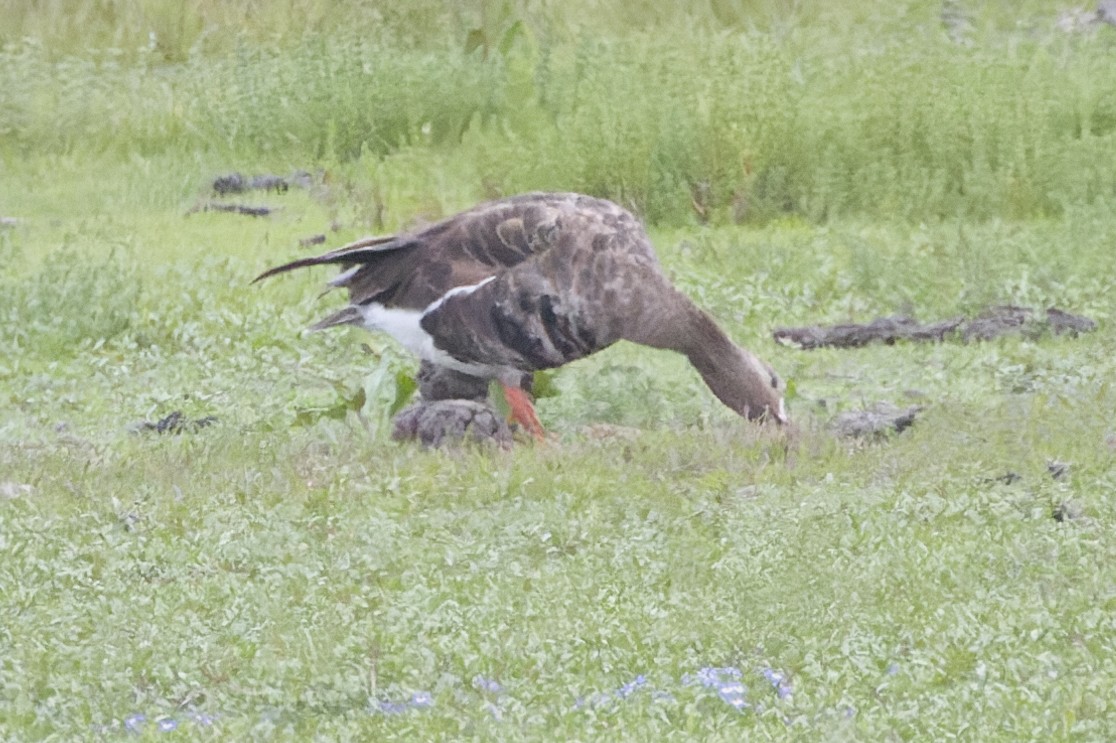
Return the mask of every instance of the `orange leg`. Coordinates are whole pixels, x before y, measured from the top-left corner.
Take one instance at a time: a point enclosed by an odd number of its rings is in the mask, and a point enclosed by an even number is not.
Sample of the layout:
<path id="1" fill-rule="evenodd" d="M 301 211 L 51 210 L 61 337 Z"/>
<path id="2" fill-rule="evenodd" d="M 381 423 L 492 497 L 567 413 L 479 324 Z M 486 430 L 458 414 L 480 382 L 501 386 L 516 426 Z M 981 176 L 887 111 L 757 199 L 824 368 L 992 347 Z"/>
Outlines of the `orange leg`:
<path id="1" fill-rule="evenodd" d="M 513 421 L 519 424 L 537 441 L 543 441 L 545 437 L 543 428 L 538 418 L 531 400 L 527 393 L 517 386 L 512 386 L 501 384 L 505 397 L 510 409 L 509 421 Z"/>

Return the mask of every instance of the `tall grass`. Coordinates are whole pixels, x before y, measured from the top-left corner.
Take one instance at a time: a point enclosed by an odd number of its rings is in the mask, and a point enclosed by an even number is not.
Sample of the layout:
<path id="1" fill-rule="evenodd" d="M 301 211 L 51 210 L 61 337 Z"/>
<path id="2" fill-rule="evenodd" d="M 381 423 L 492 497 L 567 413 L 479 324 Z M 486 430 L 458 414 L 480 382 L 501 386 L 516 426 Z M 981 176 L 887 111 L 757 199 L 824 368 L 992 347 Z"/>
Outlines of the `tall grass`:
<path id="1" fill-rule="evenodd" d="M 161 153 L 171 151 L 217 152 L 229 161 L 264 160 L 308 166 L 366 160 L 375 172 L 457 159 L 469 164 L 455 172 L 477 197 L 540 188 L 576 189 L 617 199 L 656 221 L 762 221 L 788 214 L 819 222 L 842 215 L 895 216 L 907 219 L 1039 217 L 1116 196 L 1116 79 L 1107 74 L 1113 35 L 1057 36 L 1033 23 L 1023 32 L 975 35 L 967 45 L 957 43 L 942 29 L 935 4 L 914 3 L 866 14 L 849 7 L 792 6 L 715 2 L 680 19 L 678 9 L 646 10 L 642 23 L 588 29 L 554 4 L 486 3 L 464 10 L 431 2 L 391 12 L 384 6 L 343 12 L 311 3 L 291 3 L 290 28 L 268 34 L 281 15 L 271 9 L 237 27 L 229 15 L 245 10 L 203 3 L 178 13 L 218 29 L 241 29 L 223 44 L 194 43 L 170 55 L 161 49 L 158 32 L 135 47 L 105 46 L 62 55 L 66 27 L 8 43 L 0 54 L 0 151 L 10 158 L 31 152 Z M 155 2 L 111 5 L 75 3 L 102 42 L 113 19 L 120 34 L 154 25 L 170 7 Z M 588 16 L 620 24 L 628 11 L 582 2 Z M 44 16 L 24 10 L 20 27 L 33 31 Z M 821 24 L 845 20 L 843 33 Z"/>

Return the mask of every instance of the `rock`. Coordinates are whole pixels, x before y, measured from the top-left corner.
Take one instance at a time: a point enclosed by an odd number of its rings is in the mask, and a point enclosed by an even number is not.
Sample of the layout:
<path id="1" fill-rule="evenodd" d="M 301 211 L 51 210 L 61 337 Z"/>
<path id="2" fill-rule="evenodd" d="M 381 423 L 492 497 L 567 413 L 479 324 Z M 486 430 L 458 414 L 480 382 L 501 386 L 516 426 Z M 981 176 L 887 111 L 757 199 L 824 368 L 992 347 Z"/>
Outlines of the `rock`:
<path id="1" fill-rule="evenodd" d="M 1055 505 L 1052 510 L 1052 516 L 1056 521 L 1061 522 L 1078 520 L 1082 518 L 1084 514 L 1084 509 L 1081 504 L 1073 500 L 1067 500 Z"/>
<path id="2" fill-rule="evenodd" d="M 874 404 L 871 409 L 841 413 L 831 424 L 836 433 L 840 436 L 862 438 L 872 436 L 881 436 L 892 432 L 899 433 L 912 425 L 917 414 L 923 410 L 922 406 L 913 406 L 901 409 L 889 403 L 883 402 Z"/>
<path id="3" fill-rule="evenodd" d="M 512 430 L 493 409 L 483 402 L 461 399 L 422 401 L 403 410 L 394 417 L 392 439 L 399 441 L 418 440 L 423 446 L 434 448 L 470 441 L 477 443 L 494 442 L 502 446 L 510 445 L 512 441 Z"/>
<path id="4" fill-rule="evenodd" d="M 1116 25 L 1116 0 L 1102 0 L 1098 5 L 1095 15 L 1097 22 L 1104 23 L 1111 25 Z"/>
<path id="5" fill-rule="evenodd" d="M 489 381 L 423 361 L 417 375 L 420 397 L 419 401 L 398 413 L 393 420 L 392 438 L 398 441 L 418 440 L 425 446 L 435 448 L 450 445 L 457 445 L 465 441 L 480 442 L 492 441 L 502 446 L 512 444 L 512 429 L 488 403 Z M 533 380 L 531 376 L 526 376 L 523 387 L 529 393 Z"/>
<path id="6" fill-rule="evenodd" d="M 1047 469 L 1053 479 L 1058 480 L 1063 480 L 1069 475 L 1070 469 L 1070 463 L 1058 460 L 1049 460 L 1047 463 Z"/>

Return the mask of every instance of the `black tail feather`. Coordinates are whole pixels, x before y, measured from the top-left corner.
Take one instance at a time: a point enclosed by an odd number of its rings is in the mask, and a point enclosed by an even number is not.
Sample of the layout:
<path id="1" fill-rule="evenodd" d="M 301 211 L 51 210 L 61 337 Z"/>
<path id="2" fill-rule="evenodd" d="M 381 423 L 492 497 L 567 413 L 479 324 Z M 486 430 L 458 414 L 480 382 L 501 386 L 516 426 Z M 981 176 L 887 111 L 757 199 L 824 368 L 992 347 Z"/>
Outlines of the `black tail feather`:
<path id="1" fill-rule="evenodd" d="M 395 250 L 412 244 L 410 240 L 401 240 L 396 236 L 386 236 L 365 238 L 321 255 L 296 260 L 267 270 L 255 278 L 251 283 L 256 283 L 269 277 L 301 268 L 329 264 L 358 264 L 370 260 L 373 255 L 389 250 Z"/>

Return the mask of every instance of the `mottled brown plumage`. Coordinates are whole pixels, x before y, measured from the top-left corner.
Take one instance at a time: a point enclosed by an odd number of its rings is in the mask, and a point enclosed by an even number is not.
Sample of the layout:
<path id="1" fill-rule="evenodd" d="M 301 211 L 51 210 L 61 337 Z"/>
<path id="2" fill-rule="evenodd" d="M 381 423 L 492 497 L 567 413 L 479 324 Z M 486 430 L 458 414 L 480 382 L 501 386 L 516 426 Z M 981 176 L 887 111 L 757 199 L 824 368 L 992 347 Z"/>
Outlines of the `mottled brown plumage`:
<path id="1" fill-rule="evenodd" d="M 351 304 L 315 325 L 316 329 L 349 323 L 389 331 L 420 356 L 438 364 L 517 387 L 524 374 L 569 363 L 623 340 L 685 353 L 719 399 L 744 417 L 785 422 L 780 381 L 768 365 L 732 342 L 706 313 L 673 288 L 662 272 L 644 228 L 629 212 L 609 201 L 577 194 L 533 193 L 482 204 L 415 233 L 362 240 L 318 257 L 297 260 L 267 271 L 255 280 L 298 268 L 329 263 L 347 267 L 331 284 L 348 290 Z"/>

